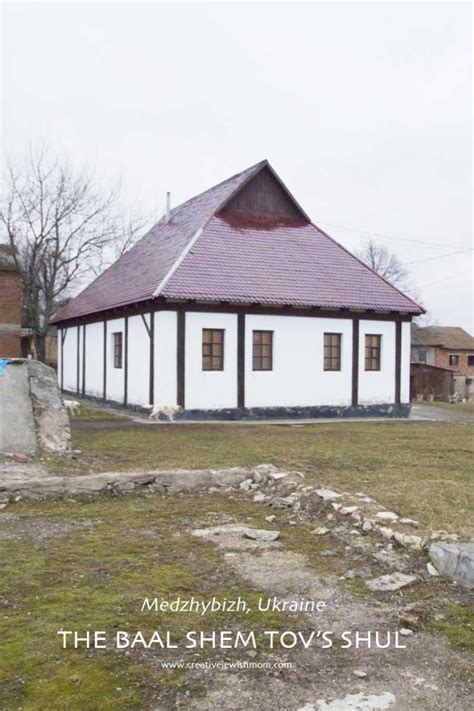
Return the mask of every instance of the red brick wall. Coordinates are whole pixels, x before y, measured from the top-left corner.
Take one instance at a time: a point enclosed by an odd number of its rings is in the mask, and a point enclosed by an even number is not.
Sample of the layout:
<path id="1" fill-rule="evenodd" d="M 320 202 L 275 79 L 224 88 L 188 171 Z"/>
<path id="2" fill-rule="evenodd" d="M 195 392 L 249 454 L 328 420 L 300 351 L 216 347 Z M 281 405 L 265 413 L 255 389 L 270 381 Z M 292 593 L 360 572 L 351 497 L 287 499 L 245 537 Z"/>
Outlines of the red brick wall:
<path id="1" fill-rule="evenodd" d="M 21 278 L 19 272 L 9 271 L 0 271 L 0 357 L 21 357 L 21 349 L 20 332 L 16 333 L 6 330 L 1 327 L 4 324 L 21 326 Z"/>
<path id="2" fill-rule="evenodd" d="M 441 367 L 450 368 L 454 373 L 467 376 L 474 377 L 474 366 L 468 366 L 468 355 L 474 355 L 474 348 L 472 351 L 460 350 L 452 350 L 436 348 L 435 357 L 435 365 Z M 458 366 L 451 366 L 449 363 L 449 355 L 459 355 L 459 362 Z"/>

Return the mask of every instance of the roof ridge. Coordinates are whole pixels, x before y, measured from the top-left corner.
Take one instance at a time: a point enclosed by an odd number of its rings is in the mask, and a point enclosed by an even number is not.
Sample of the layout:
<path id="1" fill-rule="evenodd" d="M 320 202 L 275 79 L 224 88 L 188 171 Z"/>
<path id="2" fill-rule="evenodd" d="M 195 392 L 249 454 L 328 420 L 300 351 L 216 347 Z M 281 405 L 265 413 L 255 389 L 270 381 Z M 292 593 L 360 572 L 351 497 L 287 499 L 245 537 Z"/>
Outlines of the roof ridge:
<path id="1" fill-rule="evenodd" d="M 207 193 L 217 188 L 221 187 L 227 183 L 237 178 L 247 172 L 252 173 L 258 167 L 259 169 L 269 164 L 267 159 L 263 159 L 255 164 L 215 184 L 195 195 L 194 195 L 171 209 L 171 216 L 175 210 L 176 211 L 180 209 L 189 203 L 201 197 Z M 163 218 L 162 218 L 155 224 L 159 224 Z"/>
<path id="2" fill-rule="evenodd" d="M 158 296 L 187 256 L 199 238 L 210 221 L 216 214 L 233 196 L 237 192 L 256 174 L 264 167 L 268 165 L 268 160 L 265 159 L 217 184 L 188 200 L 189 202 L 204 195 L 204 194 L 222 186 L 243 175 L 248 174 L 243 183 L 235 186 L 233 190 L 213 207 L 201 223 L 199 227 L 189 242 L 187 243 L 153 293 L 153 299 Z M 180 208 L 186 204 L 186 202 L 179 205 L 176 209 Z"/>

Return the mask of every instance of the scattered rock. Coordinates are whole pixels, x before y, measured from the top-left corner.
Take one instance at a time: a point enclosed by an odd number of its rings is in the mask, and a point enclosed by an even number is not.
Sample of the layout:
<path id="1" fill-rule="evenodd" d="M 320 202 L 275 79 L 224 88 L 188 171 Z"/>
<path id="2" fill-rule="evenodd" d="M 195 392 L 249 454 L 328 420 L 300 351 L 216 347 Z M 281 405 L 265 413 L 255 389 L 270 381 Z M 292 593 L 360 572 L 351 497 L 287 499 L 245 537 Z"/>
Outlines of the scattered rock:
<path id="1" fill-rule="evenodd" d="M 270 504 L 273 508 L 280 509 L 291 508 L 296 502 L 297 498 L 292 495 L 285 497 L 276 497 L 272 500 Z"/>
<path id="2" fill-rule="evenodd" d="M 251 490 L 252 486 L 253 480 L 249 478 L 250 479 L 246 479 L 239 484 L 240 489 L 247 492 Z"/>
<path id="3" fill-rule="evenodd" d="M 347 515 L 352 514 L 358 511 L 358 507 L 356 506 L 348 506 L 340 509 L 339 513 L 343 515 Z"/>
<path id="4" fill-rule="evenodd" d="M 19 452 L 14 452 L 12 455 L 12 459 L 16 462 L 21 463 L 25 463 L 29 461 L 29 457 L 24 454 Z"/>
<path id="5" fill-rule="evenodd" d="M 429 556 L 431 560 L 435 565 L 437 570 L 440 574 L 448 577 L 465 587 L 470 589 L 474 588 L 474 541 L 471 542 L 455 544 L 440 542 L 431 543 L 429 550 Z"/>
<path id="6" fill-rule="evenodd" d="M 353 675 L 354 675 L 359 678 L 366 678 L 367 676 L 367 672 L 361 669 L 356 669 L 354 670 L 353 671 Z"/>
<path id="7" fill-rule="evenodd" d="M 326 534 L 331 530 L 325 527 L 318 527 L 311 531 L 312 534 L 317 535 L 324 535 Z"/>
<path id="8" fill-rule="evenodd" d="M 257 503 L 260 503 L 265 501 L 266 499 L 265 493 L 264 495 L 263 492 L 257 492 L 253 497 L 253 501 Z"/>
<path id="9" fill-rule="evenodd" d="M 426 566 L 427 570 L 427 571 L 431 576 L 435 577 L 439 577 L 440 574 L 439 573 L 432 563 L 428 562 Z"/>
<path id="10" fill-rule="evenodd" d="M 315 492 L 317 495 L 325 501 L 331 502 L 336 500 L 342 497 L 342 495 L 330 489 L 323 488 L 319 489 L 316 489 Z"/>
<path id="11" fill-rule="evenodd" d="M 414 634 L 412 630 L 407 628 L 402 628 L 399 630 L 399 634 L 403 636 L 411 636 Z"/>
<path id="12" fill-rule="evenodd" d="M 414 549 L 421 550 L 423 546 L 423 538 L 419 536 L 413 535 L 409 535 L 397 532 L 395 532 L 393 537 L 402 547 Z"/>
<path id="13" fill-rule="evenodd" d="M 288 476 L 288 472 L 284 472 L 274 471 L 276 472 L 272 472 L 268 475 L 270 479 L 274 481 L 278 481 Z"/>
<path id="14" fill-rule="evenodd" d="M 362 526 L 362 531 L 365 533 L 367 533 L 373 530 L 373 525 L 371 521 L 367 519 L 368 520 L 365 520 Z"/>
<path id="15" fill-rule="evenodd" d="M 377 578 L 367 581 L 366 585 L 369 590 L 376 592 L 393 592 L 414 584 L 419 581 L 416 575 L 410 575 L 398 572 L 393 572 L 395 573 L 383 575 Z"/>
<path id="16" fill-rule="evenodd" d="M 396 513 L 388 511 L 381 511 L 376 514 L 376 518 L 382 520 L 386 521 L 393 522 L 397 521 L 399 517 Z"/>
<path id="17" fill-rule="evenodd" d="M 361 693 L 353 694 L 349 694 L 342 698 L 325 700 L 319 698 L 314 704 L 310 703 L 298 709 L 298 711 L 387 711 L 396 702 L 396 698 L 391 692 L 384 692 L 380 694 L 367 694 Z"/>
<path id="18" fill-rule="evenodd" d="M 390 540 L 393 538 L 394 532 L 391 528 L 385 527 L 379 527 L 379 530 L 381 534 L 385 539 Z"/>
<path id="19" fill-rule="evenodd" d="M 459 535 L 450 533 L 444 530 L 438 531 L 433 531 L 431 535 L 431 540 L 441 540 L 445 542 L 457 542 L 459 539 Z"/>
<path id="20" fill-rule="evenodd" d="M 277 540 L 280 536 L 280 531 L 271 531 L 263 529 L 247 529 L 243 534 L 244 537 L 254 540 L 265 541 L 273 541 Z"/>
<path id="21" fill-rule="evenodd" d="M 252 469 L 253 473 L 261 474 L 268 476 L 275 473 L 279 472 L 278 468 L 272 464 L 268 463 L 258 465 Z"/>
<path id="22" fill-rule="evenodd" d="M 266 521 L 271 523 L 272 522 L 275 520 L 276 520 L 276 515 L 273 514 L 273 515 L 266 516 L 265 519 Z"/>
<path id="23" fill-rule="evenodd" d="M 409 525 L 413 527 L 418 528 L 420 524 L 419 523 L 419 522 L 413 519 L 407 518 L 402 518 L 398 519 L 399 524 Z"/>
<path id="24" fill-rule="evenodd" d="M 327 549 L 320 552 L 320 555 L 323 557 L 332 557 L 337 556 L 337 552 L 331 549 Z"/>

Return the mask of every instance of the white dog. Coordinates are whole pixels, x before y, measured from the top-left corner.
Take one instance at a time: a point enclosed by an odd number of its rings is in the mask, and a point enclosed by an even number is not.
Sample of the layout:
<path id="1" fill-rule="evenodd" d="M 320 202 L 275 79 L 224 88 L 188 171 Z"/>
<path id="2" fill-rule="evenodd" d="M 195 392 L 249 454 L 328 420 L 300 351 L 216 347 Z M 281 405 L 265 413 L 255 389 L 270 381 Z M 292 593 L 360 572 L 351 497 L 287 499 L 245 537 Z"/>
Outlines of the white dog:
<path id="1" fill-rule="evenodd" d="M 64 405 L 66 409 L 70 412 L 71 416 L 74 416 L 76 413 L 79 414 L 81 405 L 79 401 L 71 400 L 64 400 Z"/>
<path id="2" fill-rule="evenodd" d="M 174 406 L 158 404 L 150 405 L 151 411 L 148 419 L 154 419 L 158 422 L 160 414 L 162 414 L 167 417 L 170 422 L 174 422 L 174 415 L 182 412 L 183 408 L 180 406 Z"/>

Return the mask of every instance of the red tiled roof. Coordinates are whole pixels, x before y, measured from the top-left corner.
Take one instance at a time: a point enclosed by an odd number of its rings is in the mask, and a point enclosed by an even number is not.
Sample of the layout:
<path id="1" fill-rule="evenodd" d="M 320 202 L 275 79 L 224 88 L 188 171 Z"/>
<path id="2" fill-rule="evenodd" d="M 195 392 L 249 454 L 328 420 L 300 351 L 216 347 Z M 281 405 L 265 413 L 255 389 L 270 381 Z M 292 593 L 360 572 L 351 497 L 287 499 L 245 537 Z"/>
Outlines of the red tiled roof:
<path id="1" fill-rule="evenodd" d="M 338 308 L 346 307 L 411 312 L 419 310 L 414 303 L 387 283 L 315 226 L 304 221 L 248 215 L 225 211 L 212 218 L 186 258 L 163 288 L 162 295 L 168 298 L 188 298 L 206 301 L 225 300 L 234 302 Z"/>
<path id="2" fill-rule="evenodd" d="M 162 220 L 138 243 L 54 316 L 55 322 L 159 296 L 170 298 L 283 305 L 386 310 L 415 314 L 424 312 L 420 307 L 367 267 L 340 245 L 308 221 L 303 212 L 300 219 L 278 218 L 221 209 L 238 190 L 268 163 L 265 160 L 175 208 L 168 223 Z"/>
<path id="3" fill-rule="evenodd" d="M 216 211 L 267 162 L 263 161 L 196 196 L 172 210 L 167 224 L 163 217 L 143 238 L 65 306 L 58 310 L 54 317 L 53 322 L 76 317 L 152 298 L 155 291 L 183 252 L 198 230 L 203 227 Z"/>

